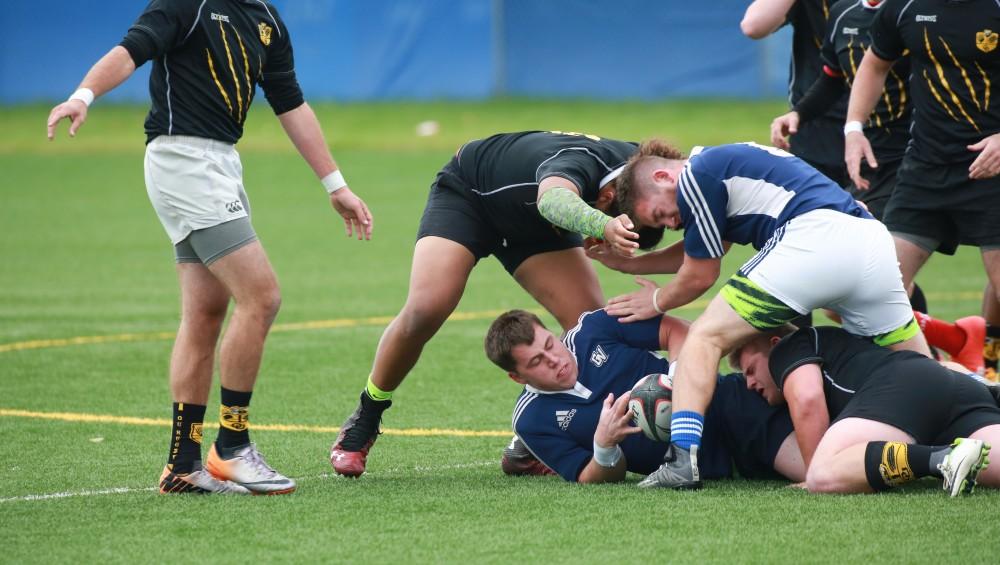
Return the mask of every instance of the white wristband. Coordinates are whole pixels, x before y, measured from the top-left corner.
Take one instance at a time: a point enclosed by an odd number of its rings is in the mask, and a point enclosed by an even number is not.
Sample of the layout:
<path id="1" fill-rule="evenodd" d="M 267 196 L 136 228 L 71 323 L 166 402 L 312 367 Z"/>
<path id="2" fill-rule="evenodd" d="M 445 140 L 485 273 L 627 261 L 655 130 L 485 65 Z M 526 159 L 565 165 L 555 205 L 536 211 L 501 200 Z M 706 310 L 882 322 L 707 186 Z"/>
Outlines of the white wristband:
<path id="1" fill-rule="evenodd" d="M 850 121 L 845 124 L 843 131 L 845 136 L 851 133 L 857 132 L 859 133 L 863 133 L 864 127 L 861 121 Z"/>
<path id="2" fill-rule="evenodd" d="M 661 310 L 658 304 L 658 293 L 662 289 L 658 287 L 654 292 L 652 299 L 652 304 L 653 308 L 657 313 L 662 314 L 666 314 L 666 310 Z"/>
<path id="3" fill-rule="evenodd" d="M 599 466 L 607 468 L 612 468 L 616 466 L 622 457 L 622 451 L 620 446 L 616 445 L 612 448 L 610 448 L 599 446 L 595 438 L 593 446 L 593 456 L 594 460 Z"/>
<path id="4" fill-rule="evenodd" d="M 340 170 L 339 169 L 324 177 L 321 182 L 329 195 L 347 186 L 347 184 Z"/>
<path id="5" fill-rule="evenodd" d="M 85 105 L 89 107 L 93 103 L 95 96 L 92 90 L 88 88 L 78 88 L 67 100 L 78 100 L 82 101 Z"/>

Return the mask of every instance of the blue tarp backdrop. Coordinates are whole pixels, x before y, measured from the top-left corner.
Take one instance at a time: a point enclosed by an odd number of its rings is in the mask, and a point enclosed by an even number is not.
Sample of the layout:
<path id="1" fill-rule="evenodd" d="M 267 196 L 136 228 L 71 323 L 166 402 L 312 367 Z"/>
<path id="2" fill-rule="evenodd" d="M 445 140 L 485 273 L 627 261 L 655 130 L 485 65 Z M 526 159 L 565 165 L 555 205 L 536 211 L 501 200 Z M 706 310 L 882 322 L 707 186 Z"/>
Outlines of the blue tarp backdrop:
<path id="1" fill-rule="evenodd" d="M 616 99 L 651 99 L 704 96 L 739 97 L 770 97 L 786 95 L 790 39 L 787 29 L 764 41 L 751 41 L 740 34 L 739 23 L 748 0 L 713 0 L 706 2 L 661 0 L 273 0 L 292 33 L 299 79 L 310 100 L 479 99 L 495 95 Z M 146 3 L 140 0 L 5 0 L 0 41 L 0 104 L 64 99 L 96 60 L 119 41 Z M 120 101 L 147 101 L 148 64 L 108 97 Z"/>

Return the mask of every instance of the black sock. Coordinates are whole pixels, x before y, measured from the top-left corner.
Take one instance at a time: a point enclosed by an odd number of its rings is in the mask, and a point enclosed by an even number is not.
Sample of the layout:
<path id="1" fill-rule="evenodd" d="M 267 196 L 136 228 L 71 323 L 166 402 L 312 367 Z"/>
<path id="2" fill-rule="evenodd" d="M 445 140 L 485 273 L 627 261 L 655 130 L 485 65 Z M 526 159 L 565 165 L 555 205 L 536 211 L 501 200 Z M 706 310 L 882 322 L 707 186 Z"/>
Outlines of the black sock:
<path id="1" fill-rule="evenodd" d="M 220 427 L 216 442 L 221 448 L 230 448 L 244 445 L 250 443 L 248 428 L 248 410 L 252 392 L 245 392 L 235 391 L 222 387 L 221 392 L 220 419 L 219 417 Z"/>
<path id="2" fill-rule="evenodd" d="M 920 445 L 895 442 L 874 441 L 867 444 L 865 455 L 865 469 L 868 483 L 876 491 L 885 490 L 925 476 L 941 476 L 937 466 L 949 451 L 950 447 Z"/>
<path id="3" fill-rule="evenodd" d="M 937 466 L 942 463 L 945 457 L 951 451 L 951 446 L 934 446 L 911 444 L 909 446 L 909 462 L 916 478 L 928 476 L 943 477 Z"/>
<path id="4" fill-rule="evenodd" d="M 928 312 L 928 307 L 926 297 L 920 286 L 914 282 L 913 292 L 910 300 L 911 308 L 922 313 L 927 314 Z"/>
<path id="5" fill-rule="evenodd" d="M 998 357 L 1000 357 L 1000 326 L 987 324 L 986 329 L 986 337 L 984 347 L 984 357 L 985 367 L 993 369 L 995 372 L 998 368 Z"/>
<path id="6" fill-rule="evenodd" d="M 173 472 L 181 474 L 191 472 L 195 462 L 201 460 L 202 431 L 206 406 L 174 402 L 173 407 L 173 413 L 171 437 L 171 443 L 167 465 Z"/>

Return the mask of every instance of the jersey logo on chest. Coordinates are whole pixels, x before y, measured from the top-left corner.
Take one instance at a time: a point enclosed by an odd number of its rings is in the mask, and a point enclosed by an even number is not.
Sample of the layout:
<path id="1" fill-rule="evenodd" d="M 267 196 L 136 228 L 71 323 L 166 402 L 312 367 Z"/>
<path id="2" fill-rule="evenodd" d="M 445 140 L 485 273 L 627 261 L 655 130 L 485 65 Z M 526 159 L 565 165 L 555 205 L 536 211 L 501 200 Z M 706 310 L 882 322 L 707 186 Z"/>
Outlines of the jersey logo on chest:
<path id="1" fill-rule="evenodd" d="M 559 410 L 555 411 L 555 415 L 556 419 L 558 425 L 561 430 L 566 431 L 570 424 L 572 419 L 575 415 L 577 413 L 577 409 L 572 409 L 570 410 Z"/>
<path id="2" fill-rule="evenodd" d="M 261 22 L 258 27 L 260 40 L 264 46 L 270 46 L 271 40 L 272 28 L 265 23 Z"/>
<path id="3" fill-rule="evenodd" d="M 607 362 L 609 356 L 603 349 L 599 344 L 592 352 L 590 358 L 590 362 L 596 367 L 600 367 Z"/>
<path id="4" fill-rule="evenodd" d="M 858 35 L 859 33 L 859 28 L 855 27 L 852 28 L 848 27 L 843 27 L 841 32 L 845 35 Z"/>
<path id="5" fill-rule="evenodd" d="M 998 34 L 991 30 L 987 29 L 976 33 L 976 45 L 979 50 L 985 53 L 992 52 L 997 47 L 998 41 Z"/>

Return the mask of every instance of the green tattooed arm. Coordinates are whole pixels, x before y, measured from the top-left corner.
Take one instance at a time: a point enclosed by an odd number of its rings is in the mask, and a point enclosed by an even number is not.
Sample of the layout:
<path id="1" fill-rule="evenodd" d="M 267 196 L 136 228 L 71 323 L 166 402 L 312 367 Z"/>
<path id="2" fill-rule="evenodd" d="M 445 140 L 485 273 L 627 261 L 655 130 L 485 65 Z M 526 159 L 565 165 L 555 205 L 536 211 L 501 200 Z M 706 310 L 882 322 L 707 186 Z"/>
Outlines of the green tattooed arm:
<path id="1" fill-rule="evenodd" d="M 599 210 L 592 208 L 582 200 L 578 194 L 567 188 L 559 186 L 545 191 L 541 196 L 538 202 L 538 210 L 542 216 L 555 225 L 582 235 L 603 239 L 606 224 L 613 219 Z"/>

